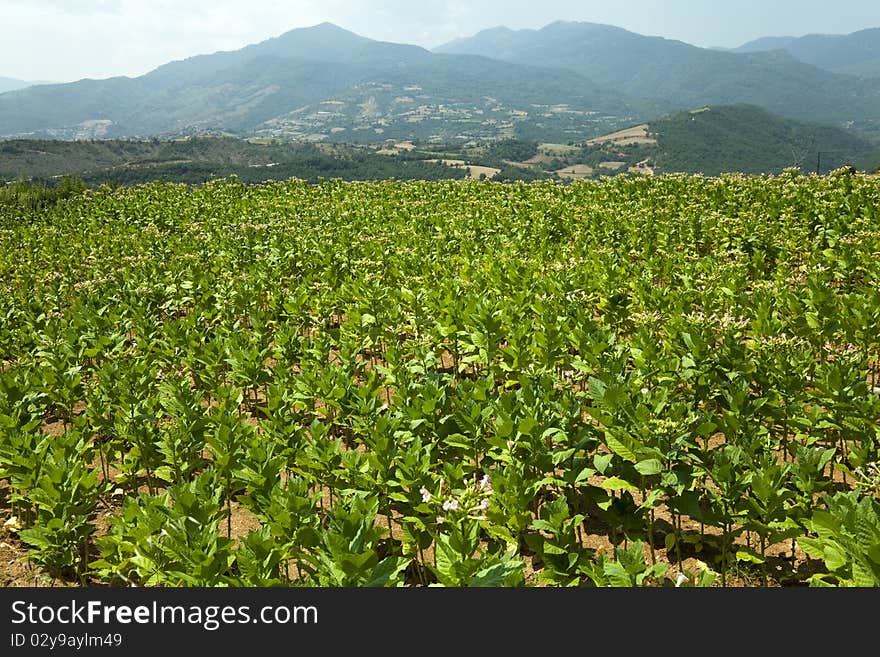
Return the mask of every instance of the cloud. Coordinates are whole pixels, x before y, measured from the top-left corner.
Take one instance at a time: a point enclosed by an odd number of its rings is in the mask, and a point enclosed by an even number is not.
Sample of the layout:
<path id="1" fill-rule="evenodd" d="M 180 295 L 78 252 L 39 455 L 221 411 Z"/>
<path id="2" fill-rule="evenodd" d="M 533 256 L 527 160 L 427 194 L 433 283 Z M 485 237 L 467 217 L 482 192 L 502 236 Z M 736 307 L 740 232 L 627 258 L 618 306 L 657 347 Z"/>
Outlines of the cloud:
<path id="1" fill-rule="evenodd" d="M 121 75 L 138 76 L 168 61 L 220 50 L 232 50 L 279 35 L 291 29 L 309 26 L 328 21 L 371 38 L 424 45 L 436 45 L 459 35 L 465 27 L 469 11 L 467 1 L 427 0 L 417 3 L 404 0 L 389 0 L 355 3 L 343 0 L 189 0 L 183 3 L 176 0 L 0 0 L 0 13 L 4 18 L 0 31 L 0 62 L 6 63 L 0 74 L 26 79 L 48 79 L 66 81 L 88 77 L 99 78 Z"/>
<path id="2" fill-rule="evenodd" d="M 168 61 L 203 53 L 234 49 L 277 35 L 291 28 L 307 26 L 324 21 L 321 2 L 283 2 L 279 0 L 233 0 L 229 1 L 189 0 L 185 3 L 169 0 L 106 0 L 97 2 L 44 0 L 0 0 L 0 13 L 4 18 L 0 31 L 0 59 L 9 70 L 0 70 L 0 74 L 29 79 L 71 80 L 86 77 L 107 77 L 115 75 L 140 75 Z"/>

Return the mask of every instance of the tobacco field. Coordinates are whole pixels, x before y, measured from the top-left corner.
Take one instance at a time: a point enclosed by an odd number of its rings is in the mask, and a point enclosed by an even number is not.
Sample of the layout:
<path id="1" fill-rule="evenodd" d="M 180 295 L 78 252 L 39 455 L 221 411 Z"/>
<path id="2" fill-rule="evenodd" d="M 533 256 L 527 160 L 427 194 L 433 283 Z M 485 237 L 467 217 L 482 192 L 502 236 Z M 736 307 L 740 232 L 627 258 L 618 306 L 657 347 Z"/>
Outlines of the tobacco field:
<path id="1" fill-rule="evenodd" d="M 600 182 L 501 184 L 475 181 L 350 183 L 289 181 L 249 186 L 232 179 L 193 186 L 154 183 L 126 189 L 97 188 L 41 210 L 0 209 L 0 541 L 20 551 L 29 567 L 73 586 L 702 586 L 880 586 L 880 178 L 862 175 L 801 176 L 791 169 L 776 177 L 620 176 Z"/>

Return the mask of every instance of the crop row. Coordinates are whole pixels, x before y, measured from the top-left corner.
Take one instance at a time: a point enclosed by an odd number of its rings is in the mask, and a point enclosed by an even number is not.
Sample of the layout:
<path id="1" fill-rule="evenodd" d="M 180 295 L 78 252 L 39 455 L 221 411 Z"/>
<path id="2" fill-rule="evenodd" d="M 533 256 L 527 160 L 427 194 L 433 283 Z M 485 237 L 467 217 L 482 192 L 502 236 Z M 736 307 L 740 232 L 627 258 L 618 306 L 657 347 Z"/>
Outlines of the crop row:
<path id="1" fill-rule="evenodd" d="M 283 182 L 254 187 L 221 180 L 197 188 L 159 184 L 123 189 L 101 188 L 32 214 L 5 210 L 0 222 L 0 501 L 30 560 L 55 574 L 87 583 L 189 586 L 555 585 L 728 585 L 736 574 L 762 584 L 880 585 L 880 389 L 880 220 L 880 181 L 864 176 L 803 177 L 788 171 L 779 177 L 655 177 L 561 184 Z"/>

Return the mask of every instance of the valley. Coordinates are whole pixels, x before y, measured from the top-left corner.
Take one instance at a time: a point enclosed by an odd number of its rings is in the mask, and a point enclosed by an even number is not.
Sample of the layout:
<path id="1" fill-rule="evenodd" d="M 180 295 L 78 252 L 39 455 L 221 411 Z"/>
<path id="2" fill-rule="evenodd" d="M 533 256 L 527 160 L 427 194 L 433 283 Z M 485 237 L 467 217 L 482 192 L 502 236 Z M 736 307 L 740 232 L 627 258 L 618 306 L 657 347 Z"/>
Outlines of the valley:
<path id="1" fill-rule="evenodd" d="M 52 186 L 67 175 L 82 179 L 88 185 L 131 185 L 155 181 L 201 184 L 213 179 L 233 176 L 245 183 L 280 181 L 293 177 L 315 182 L 324 179 L 359 180 L 429 180 L 467 178 L 509 182 L 551 179 L 563 182 L 626 175 L 648 175 L 668 173 L 700 173 L 706 175 L 729 173 L 777 174 L 792 166 L 804 173 L 826 173 L 846 165 L 870 172 L 880 167 L 880 146 L 839 128 L 782 119 L 752 105 L 705 107 L 667 115 L 649 123 L 641 123 L 583 140 L 549 141 L 505 137 L 444 143 L 432 135 L 422 139 L 402 139 L 386 133 L 386 139 L 377 143 L 348 143 L 324 140 L 282 139 L 266 136 L 243 139 L 226 135 L 199 135 L 174 139 L 120 140 L 0 140 L 0 181 L 28 180 Z"/>

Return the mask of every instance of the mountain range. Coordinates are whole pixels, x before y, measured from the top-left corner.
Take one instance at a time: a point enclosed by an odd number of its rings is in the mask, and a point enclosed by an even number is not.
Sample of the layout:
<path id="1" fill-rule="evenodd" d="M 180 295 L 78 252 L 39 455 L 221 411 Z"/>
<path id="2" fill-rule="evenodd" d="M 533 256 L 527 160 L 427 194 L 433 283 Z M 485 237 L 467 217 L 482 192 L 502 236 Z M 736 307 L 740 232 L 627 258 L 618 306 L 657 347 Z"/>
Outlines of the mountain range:
<path id="1" fill-rule="evenodd" d="M 538 65 L 583 73 L 601 85 L 617 89 L 632 97 L 647 98 L 666 103 L 678 110 L 710 104 L 728 104 L 747 103 L 759 106 L 786 117 L 841 123 L 865 120 L 876 121 L 880 115 L 880 81 L 832 72 L 802 61 L 784 49 L 755 52 L 722 52 L 660 37 L 648 37 L 607 25 L 559 21 L 538 29 L 512 30 L 502 27 L 483 31 L 472 37 L 457 40 L 437 48 L 436 52 L 481 55 L 513 63 Z M 879 30 L 873 37 L 880 47 Z"/>
<path id="2" fill-rule="evenodd" d="M 813 34 L 800 37 L 766 37 L 747 43 L 731 51 L 738 53 L 751 53 L 782 49 L 800 61 L 836 73 L 849 74 L 867 77 L 880 77 L 880 28 L 873 28 L 846 35 L 835 35 Z"/>
<path id="3" fill-rule="evenodd" d="M 414 138 L 449 140 L 461 135 L 471 138 L 513 136 L 514 126 L 558 138 L 591 130 L 598 132 L 616 124 L 622 125 L 649 108 L 644 102 L 633 102 L 614 89 L 601 88 L 583 75 L 562 70 L 523 66 L 476 56 L 437 54 L 416 46 L 374 41 L 326 23 L 293 31 L 237 51 L 198 56 L 164 65 L 138 78 L 119 77 L 29 88 L 0 95 L 0 135 L 59 138 L 172 136 L 211 132 L 317 140 L 331 138 L 352 142 L 379 141 L 389 138 Z M 539 124 L 553 106 L 559 106 L 559 117 L 549 129 Z"/>
<path id="4" fill-rule="evenodd" d="M 374 142 L 403 138 L 458 143 L 510 137 L 548 141 L 577 141 L 677 111 L 708 105 L 748 103 L 789 118 L 834 124 L 869 135 L 880 130 L 880 79 L 853 70 L 869 71 L 873 44 L 880 44 L 880 30 L 866 30 L 813 48 L 808 37 L 747 44 L 733 53 L 701 48 L 678 41 L 641 35 L 612 26 L 558 21 L 536 30 L 491 29 L 434 49 L 368 39 L 328 23 L 292 30 L 278 37 L 234 51 L 202 55 L 167 64 L 137 78 L 120 77 L 55 85 L 41 85 L 0 93 L 0 136 L 50 138 L 135 138 L 213 133 L 319 141 Z"/>

